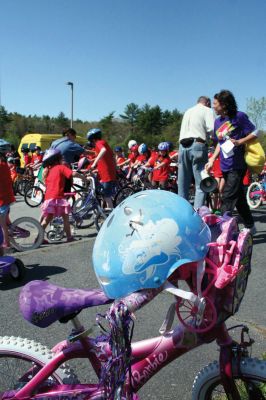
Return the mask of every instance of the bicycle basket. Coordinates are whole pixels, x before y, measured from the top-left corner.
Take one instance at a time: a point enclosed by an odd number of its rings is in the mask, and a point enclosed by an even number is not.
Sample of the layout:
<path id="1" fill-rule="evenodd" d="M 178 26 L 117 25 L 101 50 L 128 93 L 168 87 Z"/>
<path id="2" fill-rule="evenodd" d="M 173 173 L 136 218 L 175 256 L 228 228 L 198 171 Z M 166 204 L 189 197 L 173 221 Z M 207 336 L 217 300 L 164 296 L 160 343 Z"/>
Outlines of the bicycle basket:
<path id="1" fill-rule="evenodd" d="M 211 290 L 211 294 L 217 313 L 217 324 L 221 323 L 237 312 L 244 296 L 251 267 L 252 244 L 252 237 L 249 230 L 244 230 L 239 232 L 237 223 L 235 218 L 230 217 L 226 215 L 220 216 L 212 214 L 206 210 L 200 210 L 203 220 L 209 225 L 212 236 L 212 245 L 209 249 L 206 260 L 211 260 L 217 268 L 217 273 L 216 282 Z M 218 284 L 218 276 L 222 269 L 227 270 L 231 272 L 222 284 Z M 209 276 L 210 280 L 214 277 Z"/>
<path id="2" fill-rule="evenodd" d="M 215 302 L 218 318 L 217 323 L 221 323 L 231 316 L 238 312 L 239 308 L 244 296 L 247 285 L 249 274 L 251 270 L 251 260 L 253 243 L 251 233 L 247 230 L 240 232 L 237 239 L 235 248 L 230 262 L 233 266 L 238 267 L 238 273 L 233 281 L 231 282 L 222 289 L 216 289 Z"/>

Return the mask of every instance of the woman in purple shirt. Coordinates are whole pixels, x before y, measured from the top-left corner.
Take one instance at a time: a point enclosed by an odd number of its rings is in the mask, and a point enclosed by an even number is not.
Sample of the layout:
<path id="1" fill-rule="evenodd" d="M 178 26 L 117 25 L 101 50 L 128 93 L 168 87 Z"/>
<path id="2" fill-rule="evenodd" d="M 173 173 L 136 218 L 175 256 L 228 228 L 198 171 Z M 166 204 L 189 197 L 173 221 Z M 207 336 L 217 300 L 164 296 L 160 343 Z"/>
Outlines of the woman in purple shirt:
<path id="1" fill-rule="evenodd" d="M 236 102 L 232 93 L 227 90 L 223 90 L 214 96 L 213 107 L 218 117 L 215 121 L 214 130 L 214 139 L 217 143 L 214 153 L 206 165 L 206 169 L 209 170 L 212 168 L 214 161 L 220 153 L 221 169 L 225 180 L 225 184 L 222 196 L 222 201 L 221 212 L 232 212 L 236 207 L 243 220 L 245 227 L 250 229 L 254 235 L 256 231 L 253 218 L 248 205 L 244 191 L 243 182 L 243 178 L 246 172 L 247 166 L 244 159 L 245 148 L 245 144 L 257 136 L 256 128 L 251 122 L 245 113 L 238 111 Z"/>

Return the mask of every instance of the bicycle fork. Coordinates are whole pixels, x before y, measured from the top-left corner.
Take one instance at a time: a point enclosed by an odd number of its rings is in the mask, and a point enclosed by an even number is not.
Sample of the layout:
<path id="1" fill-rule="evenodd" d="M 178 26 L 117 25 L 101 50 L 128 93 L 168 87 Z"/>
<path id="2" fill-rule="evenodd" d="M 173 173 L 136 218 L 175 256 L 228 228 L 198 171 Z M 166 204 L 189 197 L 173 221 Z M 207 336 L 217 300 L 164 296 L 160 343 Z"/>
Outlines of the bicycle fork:
<path id="1" fill-rule="evenodd" d="M 219 361 L 220 363 L 220 371 L 221 381 L 228 399 L 231 400 L 241 400 L 240 396 L 233 378 L 233 373 L 232 369 L 233 367 L 232 363 L 233 359 L 232 350 L 232 344 L 228 344 L 222 345 L 220 343 L 220 348 L 221 348 Z"/>
<path id="2" fill-rule="evenodd" d="M 235 345 L 226 328 L 223 323 L 217 339 L 217 342 L 220 347 L 220 358 L 219 356 L 220 370 L 221 382 L 223 386 L 228 399 L 231 400 L 241 400 L 241 397 L 235 383 L 234 376 L 241 378 L 242 375 L 241 370 L 240 361 L 241 363 L 241 357 L 249 356 L 248 355 L 247 347 L 251 347 L 254 342 L 254 340 L 250 338 L 248 329 L 246 326 L 242 325 L 235 326 L 230 328 L 230 330 L 235 328 L 242 327 L 241 336 L 241 344 L 235 343 Z M 255 387 L 248 387 L 249 399 L 258 400 L 260 399 L 260 394 L 258 397 L 258 393 Z M 248 342 L 244 340 L 245 332 L 249 338 Z M 233 367 L 238 369 L 235 371 L 233 371 Z"/>

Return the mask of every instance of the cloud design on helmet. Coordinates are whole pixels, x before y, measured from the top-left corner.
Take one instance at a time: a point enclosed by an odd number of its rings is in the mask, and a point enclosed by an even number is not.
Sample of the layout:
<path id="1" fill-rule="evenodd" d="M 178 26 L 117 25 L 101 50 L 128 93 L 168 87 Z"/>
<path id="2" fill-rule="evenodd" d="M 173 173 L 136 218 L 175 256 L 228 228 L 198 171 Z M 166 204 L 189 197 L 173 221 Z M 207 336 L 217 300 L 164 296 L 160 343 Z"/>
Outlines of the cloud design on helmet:
<path id="1" fill-rule="evenodd" d="M 171 256 L 178 258 L 180 258 L 180 253 L 179 246 L 182 240 L 181 236 L 178 236 L 179 230 L 179 225 L 172 219 L 168 218 L 164 218 L 155 222 L 149 220 L 145 225 L 133 224 L 134 230 L 134 238 L 128 246 L 128 239 L 125 239 L 124 241 L 118 249 L 122 259 L 122 272 L 125 274 L 141 274 L 146 271 L 146 276 L 141 281 L 143 283 L 152 276 L 157 268 L 166 264 Z"/>

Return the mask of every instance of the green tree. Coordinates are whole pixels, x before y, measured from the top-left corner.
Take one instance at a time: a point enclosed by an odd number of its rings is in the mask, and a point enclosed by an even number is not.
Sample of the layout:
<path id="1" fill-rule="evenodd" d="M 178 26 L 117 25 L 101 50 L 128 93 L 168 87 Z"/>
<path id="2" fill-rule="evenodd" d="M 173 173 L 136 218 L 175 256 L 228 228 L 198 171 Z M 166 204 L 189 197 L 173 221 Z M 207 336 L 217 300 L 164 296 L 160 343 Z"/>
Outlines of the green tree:
<path id="1" fill-rule="evenodd" d="M 114 115 L 115 111 L 112 111 L 112 112 L 102 118 L 99 123 L 100 128 L 102 129 L 104 133 L 107 140 L 111 137 L 113 136 L 114 132 L 114 123 L 113 125 Z"/>
<path id="2" fill-rule="evenodd" d="M 138 116 L 140 112 L 139 106 L 138 105 L 134 103 L 130 103 L 125 107 L 124 114 L 120 114 L 120 117 L 130 125 L 131 133 L 132 134 L 134 134 Z"/>
<path id="3" fill-rule="evenodd" d="M 5 134 L 7 130 L 7 126 L 11 121 L 12 119 L 8 113 L 4 106 L 0 106 L 0 137 L 5 135 Z"/>
<path id="4" fill-rule="evenodd" d="M 247 113 L 248 115 L 254 123 L 256 127 L 256 128 L 261 129 L 265 127 L 266 123 L 266 97 L 263 97 L 259 99 L 256 99 L 252 97 L 247 100 Z"/>
<path id="5" fill-rule="evenodd" d="M 62 131 L 64 128 L 68 128 L 70 125 L 69 119 L 67 118 L 63 112 L 60 112 L 56 118 L 55 117 L 55 122 L 56 128 L 58 131 Z"/>
<path id="6" fill-rule="evenodd" d="M 146 141 L 150 140 L 153 144 L 159 140 L 155 137 L 160 135 L 162 131 L 163 121 L 163 113 L 161 109 L 158 105 L 153 107 L 147 104 L 145 104 L 141 109 L 138 116 L 137 121 L 138 130 L 140 135 L 146 138 L 141 140 Z"/>

